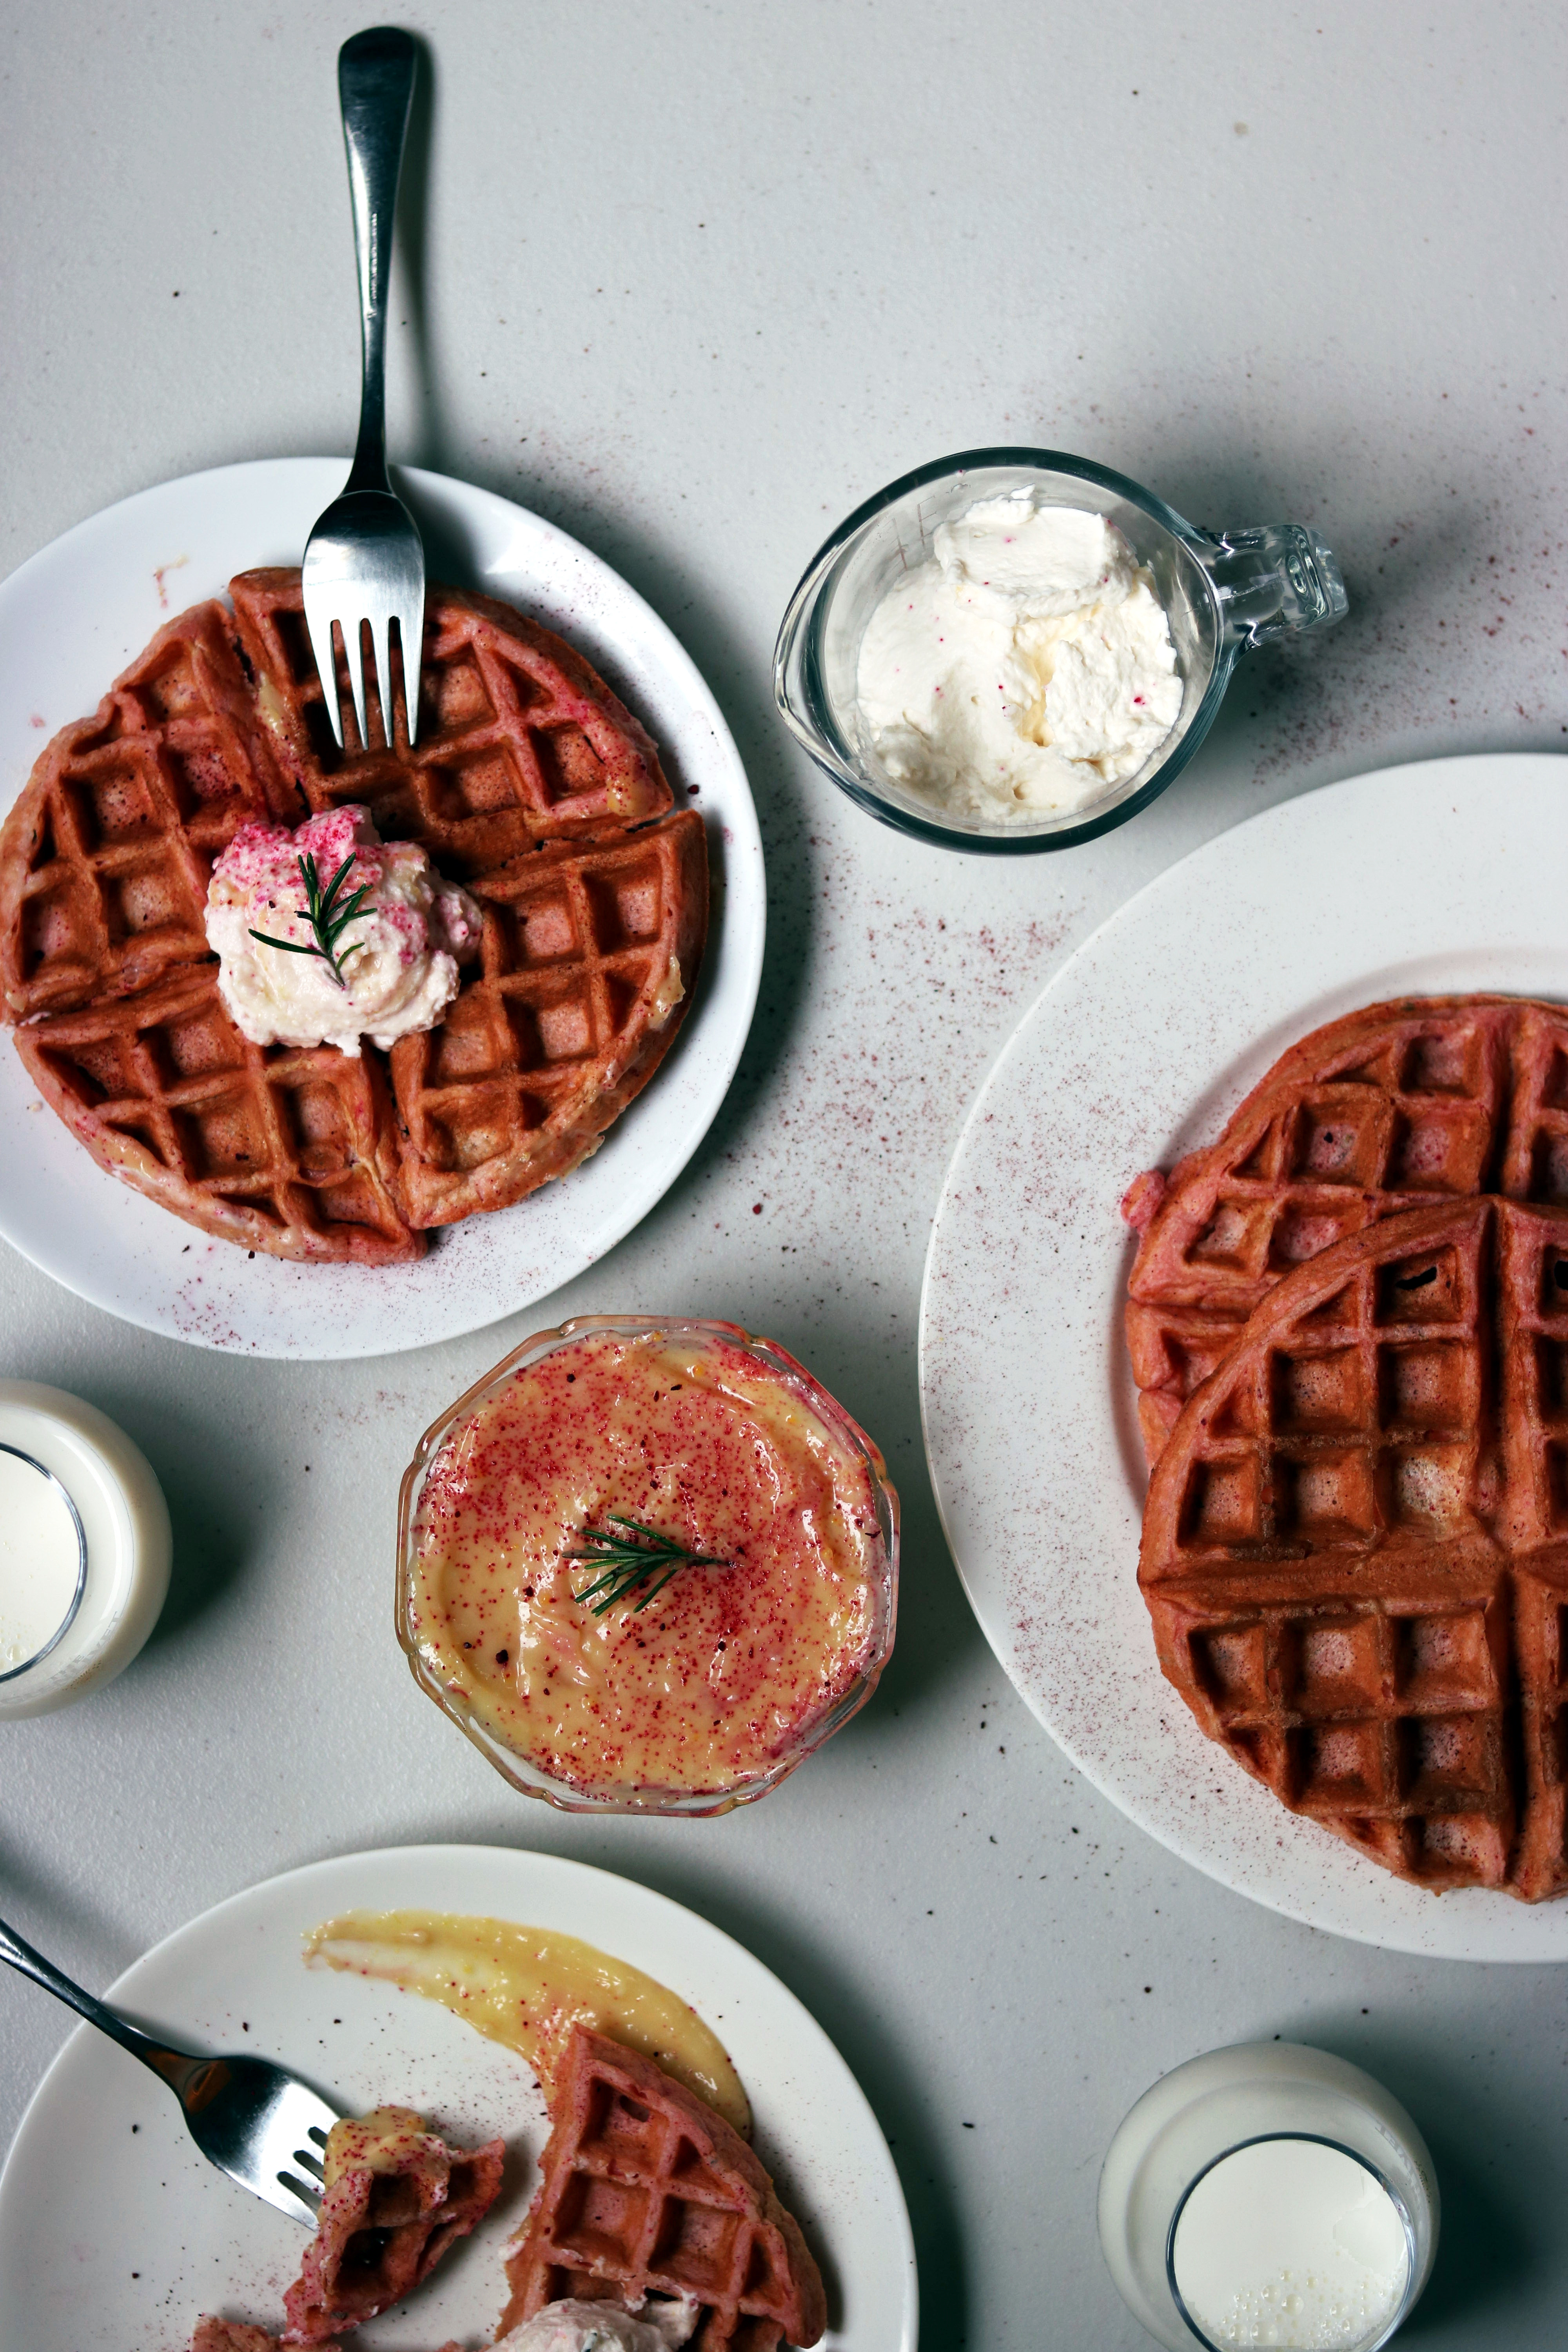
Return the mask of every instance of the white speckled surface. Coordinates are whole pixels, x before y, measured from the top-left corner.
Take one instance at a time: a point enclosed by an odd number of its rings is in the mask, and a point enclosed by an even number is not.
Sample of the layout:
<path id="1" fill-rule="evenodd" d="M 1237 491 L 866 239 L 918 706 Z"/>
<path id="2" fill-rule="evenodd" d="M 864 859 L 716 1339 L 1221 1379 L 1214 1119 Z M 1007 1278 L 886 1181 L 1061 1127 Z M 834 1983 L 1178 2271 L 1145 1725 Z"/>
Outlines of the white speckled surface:
<path id="1" fill-rule="evenodd" d="M 842 1738 L 763 1804 L 711 1824 L 581 1824 L 523 1808 L 416 1693 L 389 1634 L 395 1480 L 420 1428 L 525 1328 L 347 1369 L 233 1363 L 110 1323 L 8 1255 L 0 1263 L 0 1370 L 76 1389 L 123 1422 L 165 1478 L 176 1520 L 175 1593 L 151 1648 L 107 1693 L 0 1741 L 0 1912 L 95 1983 L 182 1919 L 268 1870 L 377 1842 L 455 1837 L 533 1843 L 626 1871 L 703 1910 L 784 1975 L 846 2053 L 896 2146 L 916 2230 L 930 2347 L 1136 2347 L 1093 2240 L 1094 2178 L 1115 2121 L 1157 2072 L 1217 2042 L 1279 2032 L 1338 2049 L 1387 2079 L 1434 2142 L 1449 2235 L 1412 2339 L 1435 2347 L 1568 2343 L 1559 2188 L 1568 2152 L 1557 1972 L 1415 1961 L 1324 1938 L 1229 1895 L 1136 1833 L 1077 1776 L 1000 1677 L 943 1553 L 919 1452 L 913 1329 L 927 1228 L 959 1121 L 987 1066 L 1061 955 L 1152 873 L 1236 819 L 1308 786 L 1405 758 L 1563 744 L 1563 100 L 1568 33 L 1544 6 L 1158 10 L 1125 0 L 1068 16 L 1026 5 L 562 5 L 442 0 L 408 19 L 431 43 L 435 102 L 416 135 L 391 404 L 398 455 L 530 502 L 615 565 L 673 626 L 716 690 L 752 778 L 770 864 L 770 943 L 758 1021 L 728 1106 L 673 1193 L 615 1253 L 525 1322 L 639 1302 L 734 1317 L 800 1354 L 884 1444 L 907 1503 L 900 1646 L 877 1698 Z M 1080 451 L 1131 472 L 1200 522 L 1313 521 L 1343 558 L 1353 610 L 1339 631 L 1244 669 L 1214 735 L 1178 787 L 1133 825 L 1081 852 L 1001 865 L 908 845 L 861 818 L 788 747 L 767 693 L 773 632 L 795 579 L 826 530 L 880 483 L 928 457 L 1002 438 Z M 237 9 L 9 0 L 0 14 L 6 467 L 0 565 L 138 487 L 215 463 L 348 445 L 355 356 L 351 253 L 331 59 L 363 15 L 339 0 Z M 66 2023 L 39 1993 L 0 1985 L 0 2129 L 12 2123 Z"/>

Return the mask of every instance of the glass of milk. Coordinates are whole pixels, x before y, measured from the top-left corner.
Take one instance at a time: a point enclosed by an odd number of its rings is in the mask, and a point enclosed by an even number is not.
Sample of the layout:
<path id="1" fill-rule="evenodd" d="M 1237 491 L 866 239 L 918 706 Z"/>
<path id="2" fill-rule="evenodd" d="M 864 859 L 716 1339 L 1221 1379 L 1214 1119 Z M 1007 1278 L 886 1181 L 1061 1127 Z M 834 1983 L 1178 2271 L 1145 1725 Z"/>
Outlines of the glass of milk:
<path id="1" fill-rule="evenodd" d="M 147 1460 L 118 1427 L 89 1403 L 52 1388 L 22 1381 L 0 1381 L 0 1721 L 53 1711 L 111 1680 L 142 1647 L 166 1596 L 173 1552 L 165 1500 Z"/>
<path id="2" fill-rule="evenodd" d="M 1430 2157 L 1412 2119 L 1378 2083 L 1348 2063 L 1301 2044 L 1245 2044 L 1194 2059 L 1156 2083 L 1124 2119 L 1106 2157 L 1099 2195 L 1101 2247 L 1120 2294 L 1151 2335 L 1172 2352 L 1258 2347 L 1299 2347 L 1299 2352 L 1376 2352 L 1397 2330 L 1425 2286 L 1436 2249 L 1440 2201 Z"/>
<path id="3" fill-rule="evenodd" d="M 927 465 L 892 483 L 851 514 L 814 557 L 790 601 L 775 646 L 774 689 L 781 716 L 812 757 L 858 805 L 902 832 L 959 850 L 1018 854 L 1071 846 L 1126 822 L 1173 782 L 1208 732 L 1240 654 L 1342 616 L 1348 606 L 1339 566 L 1315 530 L 1293 523 L 1213 531 L 1192 525 L 1153 493 L 1108 468 L 1064 453 L 1005 446 L 968 452 Z M 1119 533 L 1164 614 L 1181 681 L 1181 705 L 1175 722 L 1142 764 L 1076 805 L 1021 813 L 1021 820 L 949 812 L 892 774 L 877 749 L 858 697 L 860 655 L 872 617 L 895 588 L 932 560 L 939 532 L 988 501 L 1016 498 L 1099 517 Z"/>

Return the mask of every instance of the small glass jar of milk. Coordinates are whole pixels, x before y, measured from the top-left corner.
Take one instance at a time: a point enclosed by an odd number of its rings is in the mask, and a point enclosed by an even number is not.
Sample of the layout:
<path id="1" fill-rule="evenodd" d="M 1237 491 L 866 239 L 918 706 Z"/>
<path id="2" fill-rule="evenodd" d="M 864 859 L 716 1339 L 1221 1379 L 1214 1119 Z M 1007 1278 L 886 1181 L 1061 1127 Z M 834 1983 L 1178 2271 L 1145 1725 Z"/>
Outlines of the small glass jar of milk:
<path id="1" fill-rule="evenodd" d="M 48 1386 L 0 1381 L 0 1720 L 40 1714 L 61 1706 L 111 1680 L 143 1646 L 167 1593 L 172 1551 L 169 1514 L 156 1477 L 142 1454 L 112 1422 L 87 1402 Z"/>
<path id="2" fill-rule="evenodd" d="M 1111 2143 L 1101 2175 L 1098 2212 L 1102 2248 L 1119 2293 L 1150 2334 L 1171 2352 L 1269 2346 L 1308 2352 L 1373 2352 L 1395 2333 L 1425 2286 L 1436 2249 L 1439 2196 L 1429 2154 L 1413 2121 L 1388 2092 L 1356 2066 L 1313 2048 L 1274 2041 L 1210 2053 L 1177 2068 L 1150 2089 L 1127 2116 Z"/>

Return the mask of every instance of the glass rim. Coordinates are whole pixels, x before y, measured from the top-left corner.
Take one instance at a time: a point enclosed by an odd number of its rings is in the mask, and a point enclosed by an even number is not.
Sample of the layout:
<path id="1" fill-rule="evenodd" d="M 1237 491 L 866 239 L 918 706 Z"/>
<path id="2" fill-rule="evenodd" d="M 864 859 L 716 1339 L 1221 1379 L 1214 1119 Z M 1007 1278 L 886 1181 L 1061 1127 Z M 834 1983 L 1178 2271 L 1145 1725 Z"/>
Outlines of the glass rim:
<path id="1" fill-rule="evenodd" d="M 872 1695 L 892 1652 L 896 1637 L 900 1524 L 900 1499 L 879 1446 L 815 1375 L 778 1343 L 720 1318 L 605 1313 L 578 1317 L 529 1336 L 470 1386 L 422 1434 L 399 1486 L 395 1631 L 417 1685 L 511 1787 L 566 1811 L 603 1816 L 701 1818 L 719 1815 L 768 1793 L 858 1712 Z M 407 1613 L 413 1570 L 414 1519 L 432 1461 L 454 1429 L 508 1378 L 561 1349 L 601 1333 L 692 1335 L 726 1342 L 784 1374 L 865 1468 L 877 1524 L 877 1558 L 872 1569 L 878 1612 L 870 1661 L 836 1704 L 806 1726 L 782 1757 L 728 1789 L 692 1791 L 647 1785 L 601 1796 L 563 1780 L 505 1744 L 478 1719 L 465 1697 L 446 1690 L 427 1674 Z"/>
<path id="2" fill-rule="evenodd" d="M 1218 2347 L 1199 2324 L 1184 2301 L 1176 2275 L 1174 2256 L 1177 2230 L 1188 2202 L 1203 2180 L 1226 2160 L 1251 2147 L 1287 2141 L 1323 2146 L 1350 2158 L 1374 2179 L 1393 2204 L 1405 2233 L 1406 2273 L 1404 2286 L 1394 2312 L 1377 2334 L 1363 2337 L 1347 2352 L 1380 2352 L 1407 2317 L 1420 2291 L 1415 2226 L 1406 2200 L 1390 2177 L 1361 2151 L 1328 2134 L 1289 2130 L 1254 2133 L 1229 2145 L 1205 2162 L 1187 2183 L 1174 2207 L 1166 2237 L 1165 2271 L 1167 2284 L 1180 2315 L 1205 2352 L 1232 2352 L 1232 2347 Z"/>
<path id="3" fill-rule="evenodd" d="M 1198 556 L 1217 542 L 1146 487 L 1111 468 L 1066 452 L 1016 445 L 1000 445 L 954 453 L 910 470 L 862 501 L 821 544 L 789 599 L 774 646 L 774 700 L 790 730 L 856 805 L 895 830 L 934 845 L 981 855 L 1037 854 L 1080 845 L 1124 824 L 1156 799 L 1179 776 L 1205 739 L 1229 683 L 1236 650 L 1226 643 L 1223 614 L 1216 589 Z M 1137 788 L 1106 806 L 1068 813 L 1061 822 L 1037 826 L 963 826 L 888 797 L 870 776 L 817 751 L 789 702 L 784 679 L 789 649 L 809 616 L 814 634 L 826 576 L 856 538 L 891 505 L 934 482 L 985 469 L 1049 472 L 1092 484 L 1136 507 L 1189 551 L 1203 580 L 1215 625 L 1216 650 L 1198 704 L 1177 745 L 1155 763 Z"/>
<path id="4" fill-rule="evenodd" d="M 88 1549 L 85 1528 L 74 1497 L 59 1476 L 47 1465 L 17 1446 L 0 1440 L 0 1453 L 18 1460 L 38 1473 L 61 1495 L 76 1532 L 78 1558 L 77 1573 L 71 1599 L 59 1623 L 40 1648 L 16 1665 L 0 1670 L 0 1685 L 7 1684 L 34 1670 L 57 1648 L 75 1622 L 85 1593 L 88 1570 Z"/>

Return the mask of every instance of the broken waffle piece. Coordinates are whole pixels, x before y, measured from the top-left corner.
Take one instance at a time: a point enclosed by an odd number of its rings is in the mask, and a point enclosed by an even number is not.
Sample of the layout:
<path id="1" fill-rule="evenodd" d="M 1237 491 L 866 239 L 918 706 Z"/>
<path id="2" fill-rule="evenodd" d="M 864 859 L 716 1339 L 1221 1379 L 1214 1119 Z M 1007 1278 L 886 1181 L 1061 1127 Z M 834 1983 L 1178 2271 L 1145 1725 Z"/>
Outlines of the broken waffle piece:
<path id="1" fill-rule="evenodd" d="M 497 2341 L 551 2306 L 570 2301 L 617 2305 L 642 2319 L 672 2305 L 698 2305 L 692 2352 L 776 2352 L 781 2345 L 813 2347 L 826 2326 L 822 2278 L 795 2220 L 784 2209 L 758 2157 L 711 2108 L 647 2058 L 581 2026 L 573 2035 L 552 2101 L 552 2132 L 541 2159 L 542 2179 L 522 2231 L 508 2252 L 509 2300 Z"/>
<path id="2" fill-rule="evenodd" d="M 284 2344 L 318 2346 L 383 2312 L 414 2291 L 454 2242 L 472 2231 L 492 2205 L 500 2185 L 505 2143 L 498 2138 L 471 2152 L 448 2146 L 412 2110 L 388 2105 L 360 2119 L 339 2122 L 329 2134 L 323 2161 L 324 2186 L 316 2235 L 306 2252 L 300 2278 L 286 2293 Z"/>

